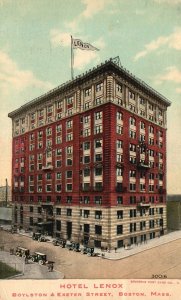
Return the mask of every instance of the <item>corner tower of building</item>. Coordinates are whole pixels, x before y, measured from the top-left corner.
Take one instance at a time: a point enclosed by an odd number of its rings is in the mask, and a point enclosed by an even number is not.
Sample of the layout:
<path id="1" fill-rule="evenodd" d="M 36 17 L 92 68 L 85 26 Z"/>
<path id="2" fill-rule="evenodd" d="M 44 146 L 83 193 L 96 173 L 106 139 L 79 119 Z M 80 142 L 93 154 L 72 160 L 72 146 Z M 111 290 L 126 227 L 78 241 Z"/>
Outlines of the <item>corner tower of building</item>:
<path id="1" fill-rule="evenodd" d="M 106 247 L 113 248 L 144 241 L 166 233 L 166 111 L 171 102 L 122 67 L 109 60 L 84 74 L 27 103 L 8 115 L 12 120 L 12 126 L 13 140 L 12 144 L 13 158 L 12 163 L 13 211 L 13 223 L 33 231 L 47 232 L 52 235 L 93 244 L 97 247 Z"/>

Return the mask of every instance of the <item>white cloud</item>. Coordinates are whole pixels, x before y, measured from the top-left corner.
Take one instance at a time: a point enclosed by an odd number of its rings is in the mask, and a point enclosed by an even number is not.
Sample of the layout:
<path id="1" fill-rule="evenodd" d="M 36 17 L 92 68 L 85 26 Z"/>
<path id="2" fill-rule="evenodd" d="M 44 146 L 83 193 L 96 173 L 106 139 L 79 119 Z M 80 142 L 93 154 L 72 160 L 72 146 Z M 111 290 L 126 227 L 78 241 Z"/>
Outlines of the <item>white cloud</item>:
<path id="1" fill-rule="evenodd" d="M 89 18 L 103 10 L 106 6 L 112 2 L 111 0 L 82 0 L 82 3 L 86 5 L 86 6 L 85 10 L 81 13 L 82 16 L 86 18 Z"/>
<path id="2" fill-rule="evenodd" d="M 164 3 L 162 4 L 166 3 L 164 4 L 174 5 L 181 4 L 181 0 L 154 0 L 154 2 L 156 2 L 160 4 Z"/>
<path id="3" fill-rule="evenodd" d="M 81 2 L 85 5 L 85 9 L 78 15 L 77 14 L 76 18 L 69 22 L 66 22 L 65 24 L 66 28 L 72 29 L 70 30 L 74 33 L 80 32 L 79 31 L 81 30 L 80 23 L 80 22 L 90 18 L 102 11 L 106 8 L 106 6 L 114 2 L 112 1 L 114 0 L 90 0 L 81 0 Z"/>
<path id="4" fill-rule="evenodd" d="M 0 51 L 0 89 L 1 93 L 6 94 L 8 94 L 10 90 L 19 91 L 31 86 L 44 89 L 50 89 L 53 87 L 52 86 L 49 82 L 45 82 L 40 80 L 34 76 L 34 75 L 31 71 L 27 70 L 20 70 L 20 69 L 16 63 L 10 58 L 8 54 L 2 51 Z"/>
<path id="5" fill-rule="evenodd" d="M 73 53 L 75 53 L 74 56 L 74 68 L 80 70 L 82 70 L 85 66 L 85 65 L 89 64 L 93 59 L 96 64 L 99 60 L 99 57 L 97 53 L 97 51 L 83 51 L 78 49 Z"/>
<path id="6" fill-rule="evenodd" d="M 155 82 L 156 84 L 160 84 L 165 81 L 170 81 L 176 83 L 181 83 L 181 71 L 176 68 L 178 67 L 173 66 L 169 66 L 171 67 L 166 68 L 166 72 L 162 74 L 157 75 L 155 78 Z"/>
<path id="7" fill-rule="evenodd" d="M 59 47 L 63 46 L 64 47 L 71 46 L 71 37 L 70 33 L 66 32 L 61 32 L 60 30 L 56 29 L 52 29 L 50 32 L 50 39 L 52 46 L 57 47 L 57 46 Z"/>
<path id="8" fill-rule="evenodd" d="M 99 51 L 85 51 L 77 49 L 74 52 L 74 68 L 80 70 L 81 70 L 88 64 L 93 60 L 94 62 L 94 64 L 96 64 L 100 62 L 100 56 Z M 100 38 L 100 39 L 92 43 L 90 43 L 99 49 L 103 49 L 105 46 L 105 44 L 103 38 Z"/>
<path id="9" fill-rule="evenodd" d="M 135 55 L 134 60 L 136 61 L 142 57 L 143 57 L 152 52 L 157 50 L 158 49 L 163 46 L 166 46 L 173 49 L 177 50 L 181 50 L 181 28 L 179 27 L 177 28 L 176 28 L 174 32 L 168 36 L 161 36 L 154 40 L 148 44 L 145 45 L 145 49 L 139 52 Z"/>

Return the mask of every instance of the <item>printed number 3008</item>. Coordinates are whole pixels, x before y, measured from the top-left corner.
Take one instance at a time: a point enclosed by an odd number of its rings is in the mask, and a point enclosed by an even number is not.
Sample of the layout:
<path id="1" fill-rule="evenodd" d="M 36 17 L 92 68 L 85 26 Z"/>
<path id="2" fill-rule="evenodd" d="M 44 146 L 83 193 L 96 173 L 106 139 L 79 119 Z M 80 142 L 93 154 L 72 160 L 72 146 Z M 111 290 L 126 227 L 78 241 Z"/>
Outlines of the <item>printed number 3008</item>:
<path id="1" fill-rule="evenodd" d="M 167 275 L 157 274 L 152 274 L 152 278 L 159 279 L 163 279 L 167 278 Z"/>

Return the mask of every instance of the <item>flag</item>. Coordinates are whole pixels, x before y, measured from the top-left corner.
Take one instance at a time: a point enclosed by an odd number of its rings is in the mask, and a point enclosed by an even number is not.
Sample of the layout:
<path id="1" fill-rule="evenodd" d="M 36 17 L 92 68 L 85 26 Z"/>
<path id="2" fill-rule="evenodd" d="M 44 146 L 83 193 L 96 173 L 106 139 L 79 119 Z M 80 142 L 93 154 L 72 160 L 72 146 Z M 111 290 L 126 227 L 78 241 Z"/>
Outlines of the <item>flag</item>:
<path id="1" fill-rule="evenodd" d="M 72 37 L 72 47 L 73 49 L 77 49 L 78 48 L 82 50 L 95 51 L 99 51 L 99 49 L 93 46 L 89 43 L 85 43 L 83 42 L 79 39 L 73 39 Z"/>

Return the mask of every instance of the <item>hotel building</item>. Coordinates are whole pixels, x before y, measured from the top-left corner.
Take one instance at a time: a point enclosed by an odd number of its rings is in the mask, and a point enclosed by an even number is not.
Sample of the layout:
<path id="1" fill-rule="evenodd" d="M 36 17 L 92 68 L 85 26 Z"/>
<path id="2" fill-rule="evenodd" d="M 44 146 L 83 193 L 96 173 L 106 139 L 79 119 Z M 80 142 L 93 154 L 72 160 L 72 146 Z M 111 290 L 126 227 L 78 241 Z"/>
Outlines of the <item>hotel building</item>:
<path id="1" fill-rule="evenodd" d="M 12 153 L 13 223 L 26 229 L 43 232 L 47 231 L 51 235 L 77 241 L 83 241 L 99 247 L 117 248 L 151 239 L 166 233 L 167 224 L 166 215 L 166 128 L 167 124 L 166 111 L 170 104 L 168 100 L 114 61 L 111 59 L 105 62 L 70 81 L 27 103 L 8 115 L 12 120 Z"/>

